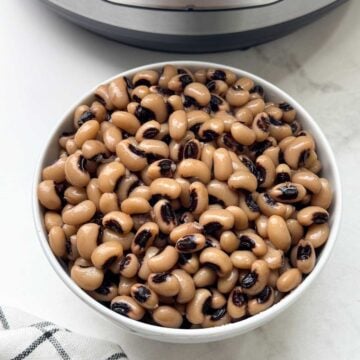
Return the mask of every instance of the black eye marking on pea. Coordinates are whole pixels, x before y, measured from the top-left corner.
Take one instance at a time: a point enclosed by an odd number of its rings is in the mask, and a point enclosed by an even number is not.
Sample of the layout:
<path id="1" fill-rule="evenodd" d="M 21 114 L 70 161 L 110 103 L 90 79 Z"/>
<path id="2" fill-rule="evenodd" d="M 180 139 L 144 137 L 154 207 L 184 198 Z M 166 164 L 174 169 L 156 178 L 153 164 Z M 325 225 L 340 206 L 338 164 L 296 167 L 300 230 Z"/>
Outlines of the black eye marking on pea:
<path id="1" fill-rule="evenodd" d="M 111 306 L 111 310 L 115 311 L 117 313 L 125 316 L 129 316 L 128 315 L 131 310 L 131 308 L 127 303 L 121 302 L 117 302 L 119 303 L 113 303 Z"/>
<path id="2" fill-rule="evenodd" d="M 65 242 L 65 246 L 66 254 L 71 255 L 72 255 L 72 245 L 70 240 L 66 240 Z M 87 267 L 89 266 L 84 266 Z"/>
<path id="3" fill-rule="evenodd" d="M 135 111 L 135 115 L 139 120 L 142 124 L 151 120 L 157 119 L 156 118 L 154 112 L 151 110 L 141 106 L 142 105 L 138 105 Z"/>
<path id="4" fill-rule="evenodd" d="M 256 93 L 260 95 L 262 98 L 264 95 L 264 90 L 262 86 L 258 85 L 254 86 L 251 90 L 250 88 L 249 93 Z"/>
<path id="5" fill-rule="evenodd" d="M 96 241 L 97 245 L 101 244 L 102 240 L 103 232 L 103 228 L 100 226 L 98 230 L 98 233 Z"/>
<path id="6" fill-rule="evenodd" d="M 247 250 L 251 251 L 255 246 L 256 245 L 254 241 L 254 240 L 249 237 L 245 235 L 241 235 L 239 239 L 240 241 L 239 248 L 237 249 L 242 250 Z"/>
<path id="7" fill-rule="evenodd" d="M 95 94 L 95 98 L 104 106 L 106 105 L 106 101 L 100 96 L 101 95 Z"/>
<path id="8" fill-rule="evenodd" d="M 166 106 L 168 115 L 172 114 L 174 111 L 174 109 L 172 105 L 168 102 L 166 102 Z"/>
<path id="9" fill-rule="evenodd" d="M 249 148 L 250 152 L 254 153 L 257 157 L 261 155 L 267 149 L 272 146 L 272 142 L 266 139 L 267 140 L 265 140 L 261 142 L 255 142 L 253 145 L 249 146 Z"/>
<path id="10" fill-rule="evenodd" d="M 225 81 L 226 79 L 226 73 L 224 71 L 217 69 L 216 69 L 212 75 L 211 78 L 213 80 L 220 80 Z"/>
<path id="11" fill-rule="evenodd" d="M 193 82 L 192 78 L 186 73 L 185 73 L 179 77 L 179 80 L 181 84 L 182 88 L 184 88 L 189 84 Z"/>
<path id="12" fill-rule="evenodd" d="M 300 127 L 298 123 L 294 121 L 294 123 L 293 121 L 290 125 L 292 133 L 293 134 L 295 135 L 300 129 Z"/>
<path id="13" fill-rule="evenodd" d="M 190 253 L 179 253 L 178 264 L 180 265 L 184 265 L 192 258 L 192 254 Z"/>
<path id="14" fill-rule="evenodd" d="M 204 248 L 215 248 L 216 246 L 216 244 L 213 239 L 207 238 L 206 237 L 205 244 Z"/>
<path id="15" fill-rule="evenodd" d="M 151 139 L 158 135 L 159 133 L 159 129 L 155 128 L 149 128 L 145 130 L 143 134 L 143 137 L 147 139 Z"/>
<path id="16" fill-rule="evenodd" d="M 322 224 L 327 222 L 329 217 L 325 212 L 315 212 L 313 215 L 313 220 L 314 224 Z"/>
<path id="17" fill-rule="evenodd" d="M 176 93 L 172 90 L 160 87 L 161 86 L 156 86 L 155 89 L 156 90 L 158 94 L 165 96 L 171 96 L 175 94 Z"/>
<path id="18" fill-rule="evenodd" d="M 142 99 L 138 96 L 137 96 L 135 93 L 132 97 L 134 101 L 140 103 Z"/>
<path id="19" fill-rule="evenodd" d="M 217 321 L 224 317 L 226 313 L 226 308 L 225 306 L 219 309 L 216 309 L 211 316 L 211 320 L 213 321 Z"/>
<path id="20" fill-rule="evenodd" d="M 167 281 L 167 280 L 170 276 L 170 274 L 166 272 L 162 272 L 157 274 L 152 277 L 152 281 L 155 283 L 162 283 L 166 281 Z"/>
<path id="21" fill-rule="evenodd" d="M 241 287 L 248 289 L 255 285 L 258 279 L 258 274 L 255 272 L 250 272 L 242 278 L 240 282 Z"/>
<path id="22" fill-rule="evenodd" d="M 200 139 L 204 142 L 210 142 L 216 140 L 219 136 L 219 134 L 213 130 L 209 129 L 203 132 L 203 137 Z"/>
<path id="23" fill-rule="evenodd" d="M 289 182 L 291 180 L 290 175 L 286 172 L 281 172 L 276 175 L 275 183 L 277 184 L 285 182 Z"/>
<path id="24" fill-rule="evenodd" d="M 249 170 L 256 178 L 257 176 L 257 168 L 253 162 L 249 159 L 245 157 L 242 157 L 240 160 Z"/>
<path id="25" fill-rule="evenodd" d="M 208 224 L 204 225 L 204 233 L 207 235 L 209 235 L 217 232 L 222 229 L 222 225 L 218 222 L 214 221 L 215 222 L 209 222 Z"/>
<path id="26" fill-rule="evenodd" d="M 95 118 L 95 116 L 93 112 L 91 111 L 86 111 L 79 117 L 78 121 L 78 125 L 79 127 L 83 125 L 86 122 L 90 120 Z"/>
<path id="27" fill-rule="evenodd" d="M 266 175 L 266 170 L 262 165 L 258 164 L 256 165 L 257 171 L 256 176 L 258 181 L 258 185 L 260 185 L 265 181 Z"/>
<path id="28" fill-rule="evenodd" d="M 192 189 L 190 193 L 190 202 L 189 211 L 192 212 L 196 209 L 198 202 L 198 195 L 195 189 Z"/>
<path id="29" fill-rule="evenodd" d="M 128 147 L 130 151 L 136 155 L 140 156 L 141 157 L 146 157 L 146 153 L 142 150 L 141 150 L 132 144 L 128 144 Z"/>
<path id="30" fill-rule="evenodd" d="M 106 220 L 105 227 L 108 228 L 110 230 L 114 231 L 118 233 L 122 233 L 123 231 L 121 225 L 116 221 L 111 219 L 107 221 Z"/>
<path id="31" fill-rule="evenodd" d="M 168 224 L 176 222 L 176 218 L 175 213 L 171 206 L 171 204 L 167 202 L 161 206 L 161 211 L 160 209 L 161 214 L 161 218 Z"/>
<path id="32" fill-rule="evenodd" d="M 232 301 L 234 305 L 240 307 L 244 305 L 247 301 L 247 297 L 246 294 L 242 293 L 240 289 L 235 289 L 233 292 L 232 297 Z"/>
<path id="33" fill-rule="evenodd" d="M 299 157 L 299 165 L 302 164 L 306 163 L 305 162 L 308 158 L 310 154 L 310 151 L 309 150 L 305 150 L 303 151 L 302 151 Z"/>
<path id="34" fill-rule="evenodd" d="M 103 214 L 100 212 L 96 212 L 90 222 L 93 223 L 98 224 L 96 225 L 100 225 L 102 224 Z"/>
<path id="35" fill-rule="evenodd" d="M 246 204 L 250 210 L 254 212 L 258 212 L 260 211 L 259 207 L 253 198 L 251 194 L 252 193 L 248 193 L 247 195 L 246 193 L 245 200 Z"/>
<path id="36" fill-rule="evenodd" d="M 175 164 L 172 160 L 168 159 L 164 159 L 159 162 L 160 173 L 162 176 L 171 177 L 173 176 L 174 172 Z"/>
<path id="37" fill-rule="evenodd" d="M 113 256 L 111 257 L 103 264 L 102 268 L 105 269 L 109 268 L 116 260 L 117 258 L 117 256 Z"/>
<path id="38" fill-rule="evenodd" d="M 84 156 L 80 155 L 82 156 L 79 156 L 78 164 L 78 168 L 83 172 L 87 169 L 86 168 L 87 161 Z"/>
<path id="39" fill-rule="evenodd" d="M 264 286 L 266 287 L 257 295 L 256 299 L 257 303 L 262 304 L 269 300 L 270 297 L 272 293 L 272 289 L 268 286 Z"/>
<path id="40" fill-rule="evenodd" d="M 194 98 L 184 95 L 183 107 L 188 108 L 192 106 L 198 107 L 198 104 Z"/>
<path id="41" fill-rule="evenodd" d="M 303 246 L 299 245 L 297 251 L 296 258 L 299 260 L 308 260 L 311 256 L 312 250 L 310 245 L 307 245 Z"/>
<path id="42" fill-rule="evenodd" d="M 266 203 L 267 204 L 272 207 L 276 206 L 276 202 L 269 194 L 265 193 L 264 194 L 264 199 Z"/>
<path id="43" fill-rule="evenodd" d="M 110 288 L 109 284 L 103 283 L 100 287 L 95 290 L 95 292 L 101 295 L 107 296 L 110 292 Z"/>
<path id="44" fill-rule="evenodd" d="M 176 246 L 179 251 L 188 251 L 196 249 L 197 243 L 196 245 L 195 239 L 193 235 L 188 235 L 178 240 Z"/>
<path id="45" fill-rule="evenodd" d="M 185 213 L 180 214 L 180 217 L 179 215 L 178 220 L 180 224 L 187 223 L 191 221 L 191 217 L 190 214 L 185 212 Z"/>
<path id="46" fill-rule="evenodd" d="M 209 294 L 209 297 L 205 300 L 203 305 L 202 308 L 202 313 L 206 315 L 211 315 L 213 312 L 214 311 L 211 306 L 211 297 Z"/>
<path id="47" fill-rule="evenodd" d="M 268 132 L 270 124 L 269 117 L 264 115 L 258 118 L 256 123 L 259 128 L 260 129 L 264 132 Z"/>
<path id="48" fill-rule="evenodd" d="M 183 154 L 183 159 L 192 158 L 196 159 L 199 153 L 199 148 L 197 144 L 194 141 L 190 140 L 184 145 Z"/>
<path id="49" fill-rule="evenodd" d="M 223 100 L 219 97 L 213 94 L 212 93 L 211 98 L 210 103 L 209 103 L 211 111 L 216 112 L 219 110 L 219 106 L 223 103 Z"/>
<path id="50" fill-rule="evenodd" d="M 224 201 L 212 195 L 210 195 L 209 194 L 208 199 L 210 205 L 217 204 L 222 205 L 220 206 L 225 207 L 225 205 Z"/>
<path id="51" fill-rule="evenodd" d="M 143 86 L 150 87 L 151 85 L 150 81 L 145 79 L 140 79 L 134 83 L 134 85 L 135 87 L 143 85 Z"/>
<path id="52" fill-rule="evenodd" d="M 211 92 L 215 90 L 216 86 L 216 84 L 215 80 L 213 80 L 209 82 L 206 85 L 207 89 Z"/>
<path id="53" fill-rule="evenodd" d="M 143 184 L 142 183 L 140 180 L 135 180 L 131 185 L 128 190 L 127 193 L 127 198 L 129 194 L 131 194 L 132 191 L 139 186 Z M 115 187 L 116 189 L 118 188 L 116 187 Z"/>
<path id="54" fill-rule="evenodd" d="M 292 184 L 289 184 L 279 187 L 279 191 L 282 193 L 279 195 L 278 194 L 278 198 L 282 200 L 292 200 L 297 198 L 298 196 L 298 190 L 296 186 Z"/>
<path id="55" fill-rule="evenodd" d="M 244 149 L 243 145 L 239 144 L 232 136 L 231 134 L 225 133 L 222 138 L 223 140 L 224 145 L 237 154 L 240 154 Z"/>
<path id="56" fill-rule="evenodd" d="M 278 126 L 279 127 L 284 125 L 284 122 L 280 120 L 277 120 L 271 116 L 269 116 L 270 124 L 274 126 Z"/>
<path id="57" fill-rule="evenodd" d="M 194 125 L 190 128 L 190 132 L 191 131 L 195 134 L 197 135 L 202 124 L 200 123 L 198 123 Z"/>
<path id="58" fill-rule="evenodd" d="M 151 231 L 144 229 L 135 237 L 134 242 L 137 245 L 141 248 L 145 248 L 149 240 L 152 236 L 152 235 Z"/>
<path id="59" fill-rule="evenodd" d="M 138 302 L 143 303 L 144 303 L 150 298 L 151 294 L 150 290 L 144 286 L 140 286 L 135 290 L 134 297 Z"/>
<path id="60" fill-rule="evenodd" d="M 125 269 L 130 263 L 131 261 L 131 257 L 129 255 L 125 255 L 127 256 L 123 257 L 119 263 L 119 270 L 121 271 Z"/>
<path id="61" fill-rule="evenodd" d="M 288 111 L 292 111 L 293 109 L 293 107 L 289 104 L 285 102 L 283 102 L 278 105 L 280 109 L 286 112 Z"/>

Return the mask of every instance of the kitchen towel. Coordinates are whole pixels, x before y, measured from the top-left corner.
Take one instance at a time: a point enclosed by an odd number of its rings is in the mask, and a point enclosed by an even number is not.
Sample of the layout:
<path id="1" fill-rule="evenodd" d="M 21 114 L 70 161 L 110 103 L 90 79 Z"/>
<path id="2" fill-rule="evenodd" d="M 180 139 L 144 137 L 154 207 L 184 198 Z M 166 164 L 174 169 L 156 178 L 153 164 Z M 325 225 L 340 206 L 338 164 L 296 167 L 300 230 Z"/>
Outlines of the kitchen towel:
<path id="1" fill-rule="evenodd" d="M 14 308 L 4 306 L 0 308 L 0 360 L 44 359 L 49 360 L 105 360 L 128 359 L 120 346 L 110 342 L 87 337 L 74 333 L 51 322 L 42 320 L 34 316 Z"/>

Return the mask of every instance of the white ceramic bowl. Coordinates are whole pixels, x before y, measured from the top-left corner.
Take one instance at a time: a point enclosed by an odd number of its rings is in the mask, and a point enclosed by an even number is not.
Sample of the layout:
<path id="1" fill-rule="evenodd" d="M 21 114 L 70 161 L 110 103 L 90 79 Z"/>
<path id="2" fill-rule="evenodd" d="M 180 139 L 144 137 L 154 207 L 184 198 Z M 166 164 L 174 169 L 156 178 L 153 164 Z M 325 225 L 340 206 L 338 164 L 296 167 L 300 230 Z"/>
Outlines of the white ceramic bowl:
<path id="1" fill-rule="evenodd" d="M 313 135 L 316 141 L 318 153 L 323 165 L 323 176 L 329 179 L 334 190 L 333 204 L 330 213 L 330 225 L 331 229 L 329 238 L 318 259 L 314 269 L 297 288 L 279 302 L 263 312 L 238 322 L 218 327 L 205 329 L 170 329 L 151 325 L 122 316 L 110 310 L 93 299 L 74 283 L 52 252 L 48 244 L 47 235 L 43 220 L 43 210 L 39 204 L 36 193 L 37 186 L 41 179 L 41 169 L 56 159 L 58 155 L 58 136 L 64 131 L 71 130 L 73 112 L 77 105 L 89 102 L 93 95 L 95 88 L 89 91 L 67 111 L 47 141 L 37 167 L 33 188 L 33 213 L 38 237 L 42 248 L 50 264 L 65 284 L 87 305 L 120 327 L 137 335 L 165 342 L 184 343 L 196 343 L 209 342 L 229 338 L 249 331 L 263 325 L 277 316 L 297 300 L 314 281 L 328 260 L 338 233 L 342 209 L 341 188 L 338 170 L 333 153 L 327 140 L 314 119 L 307 113 L 305 109 L 290 96 L 274 85 L 259 77 L 239 69 L 219 64 L 193 61 L 176 61 L 178 62 L 157 63 L 144 66 L 127 71 L 117 75 L 113 78 L 106 80 L 106 84 L 121 75 L 130 77 L 140 70 L 151 69 L 160 70 L 165 64 L 170 63 L 180 67 L 187 67 L 191 69 L 206 68 L 223 68 L 231 70 L 239 76 L 246 76 L 251 78 L 259 85 L 263 87 L 269 99 L 276 101 L 285 101 L 289 103 L 296 109 L 298 118 L 304 129 L 309 130 Z"/>

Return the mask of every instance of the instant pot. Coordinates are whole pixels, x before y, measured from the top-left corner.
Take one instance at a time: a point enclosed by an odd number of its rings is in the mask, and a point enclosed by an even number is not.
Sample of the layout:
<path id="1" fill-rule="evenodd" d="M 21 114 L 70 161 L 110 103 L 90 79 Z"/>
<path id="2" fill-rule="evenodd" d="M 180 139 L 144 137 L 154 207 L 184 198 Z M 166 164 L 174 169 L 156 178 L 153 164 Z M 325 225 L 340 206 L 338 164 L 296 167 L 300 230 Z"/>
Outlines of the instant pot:
<path id="1" fill-rule="evenodd" d="M 105 36 L 131 45 L 158 50 L 167 51 L 194 53 L 235 49 L 244 49 L 277 38 L 310 22 L 347 0 L 206 0 L 54 0 L 42 0 L 63 16 L 77 24 Z"/>

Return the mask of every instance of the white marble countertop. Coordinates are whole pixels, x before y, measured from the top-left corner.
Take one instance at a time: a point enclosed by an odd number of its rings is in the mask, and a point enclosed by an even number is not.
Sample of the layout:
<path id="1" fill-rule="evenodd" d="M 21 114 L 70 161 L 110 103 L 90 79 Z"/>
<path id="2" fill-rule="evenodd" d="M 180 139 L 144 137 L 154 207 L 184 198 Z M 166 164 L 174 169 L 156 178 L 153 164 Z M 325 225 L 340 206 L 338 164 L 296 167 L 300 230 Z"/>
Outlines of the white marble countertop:
<path id="1" fill-rule="evenodd" d="M 106 40 L 68 23 L 47 10 L 37 1 L 3 0 L 0 13 L 0 88 L 1 110 L 0 144 L 2 168 L 0 179 L 0 213 L 1 235 L 0 260 L 0 303 L 16 306 L 84 334 L 120 342 L 131 359 L 249 359 L 359 359 L 360 315 L 360 288 L 358 282 L 360 274 L 360 207 L 359 186 L 360 140 L 360 1 L 351 1 L 318 21 L 280 40 L 246 51 L 191 56 L 145 51 Z M 316 119 L 334 148 L 340 169 L 344 191 L 344 212 L 342 229 L 333 255 L 315 284 L 293 307 L 267 325 L 248 334 L 218 343 L 198 345 L 174 345 L 141 339 L 124 332 L 89 309 L 66 287 L 50 267 L 38 244 L 32 220 L 30 192 L 35 165 L 46 138 L 62 114 L 82 93 L 108 77 L 128 68 L 152 62 L 179 59 L 202 59 L 236 66 L 255 73 L 275 83 L 299 100 Z"/>

